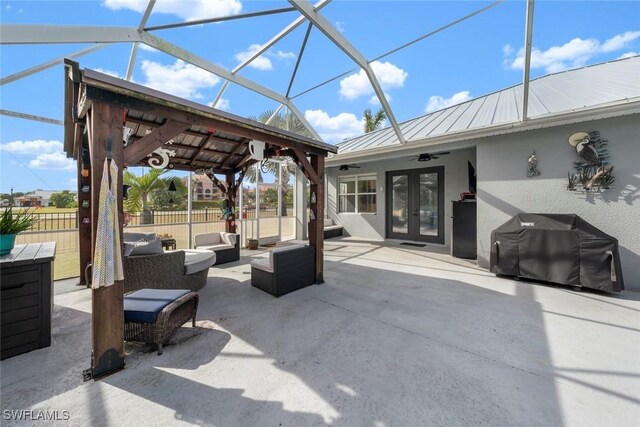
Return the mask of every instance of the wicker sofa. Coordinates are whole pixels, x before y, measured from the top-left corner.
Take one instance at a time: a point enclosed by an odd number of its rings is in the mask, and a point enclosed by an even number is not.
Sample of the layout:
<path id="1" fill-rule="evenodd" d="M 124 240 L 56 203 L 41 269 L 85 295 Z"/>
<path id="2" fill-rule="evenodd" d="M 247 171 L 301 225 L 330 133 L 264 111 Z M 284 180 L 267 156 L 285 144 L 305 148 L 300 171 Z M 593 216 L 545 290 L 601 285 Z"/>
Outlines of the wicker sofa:
<path id="1" fill-rule="evenodd" d="M 209 267 L 215 263 L 215 255 L 203 251 L 200 255 L 194 250 L 187 254 L 182 250 L 166 252 L 162 254 L 144 255 L 132 255 L 124 258 L 124 280 L 125 292 L 148 288 L 159 289 L 185 289 L 196 291 L 205 286 L 207 279 Z"/>
<path id="2" fill-rule="evenodd" d="M 204 249 L 212 251 L 216 253 L 216 265 L 217 265 L 240 260 L 240 235 L 238 234 L 222 232 L 214 232 L 195 235 L 195 249 Z"/>
<path id="3" fill-rule="evenodd" d="M 276 297 L 278 297 L 313 284 L 315 283 L 315 251 L 313 247 L 301 245 L 288 245 L 271 250 L 268 258 L 254 261 L 251 262 L 251 282 L 252 286 L 256 287 Z"/>

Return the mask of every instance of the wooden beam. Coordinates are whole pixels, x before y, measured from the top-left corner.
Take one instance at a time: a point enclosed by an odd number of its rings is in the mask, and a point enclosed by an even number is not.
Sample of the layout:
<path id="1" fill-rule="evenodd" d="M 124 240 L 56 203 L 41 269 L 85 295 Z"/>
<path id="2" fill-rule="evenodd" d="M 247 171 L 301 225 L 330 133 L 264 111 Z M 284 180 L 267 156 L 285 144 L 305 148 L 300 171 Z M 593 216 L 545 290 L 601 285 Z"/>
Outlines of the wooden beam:
<path id="1" fill-rule="evenodd" d="M 190 124 L 185 123 L 168 119 L 165 124 L 157 128 L 134 143 L 128 145 L 124 151 L 125 165 L 134 165 L 143 159 L 148 155 L 191 126 Z M 122 135 L 118 140 L 122 141 Z"/>
<path id="2" fill-rule="evenodd" d="M 200 150 L 199 146 L 194 146 L 182 144 L 175 142 L 171 144 L 172 147 L 177 148 L 192 150 L 193 151 Z M 217 154 L 228 156 L 230 155 L 230 152 L 216 150 L 208 148 L 209 149 L 203 149 L 202 152 Z"/>
<path id="3" fill-rule="evenodd" d="M 181 132 L 187 135 L 205 138 L 209 136 L 214 140 L 225 143 L 234 144 L 239 142 L 234 140 L 233 140 L 214 135 L 209 132 L 201 132 L 190 129 Z M 161 126 L 162 123 L 148 121 L 138 118 L 127 116 L 126 121 L 155 128 Z"/>
<path id="4" fill-rule="evenodd" d="M 123 281 L 118 281 L 113 285 L 92 290 L 92 373 L 94 378 L 102 377 L 124 368 L 124 323 L 123 300 Z M 90 155 L 91 159 L 91 213 L 92 248 L 96 249 L 98 213 L 101 207 L 99 203 L 99 192 L 104 166 L 106 143 L 108 137 L 114 141 L 112 149 L 112 157 L 120 169 L 117 178 L 116 188 L 122 189 L 123 155 L 123 143 L 116 143 L 122 140 L 123 125 L 122 120 L 124 109 L 116 106 L 95 102 L 92 106 L 90 115 L 91 119 L 89 124 L 91 133 Z M 123 220 L 122 199 L 121 193 L 118 202 L 118 211 L 121 225 Z M 122 225 L 118 231 L 122 240 Z"/>
<path id="5" fill-rule="evenodd" d="M 257 140 L 287 148 L 296 148 L 309 153 L 326 155 L 329 150 L 320 148 L 308 143 L 289 138 L 283 135 L 277 134 L 269 129 L 263 129 L 264 125 L 258 123 L 252 124 L 246 124 L 227 122 L 210 113 L 198 110 L 184 111 L 171 104 L 163 105 L 92 86 L 87 86 L 87 96 L 93 100 L 119 105 L 129 109 L 146 113 L 194 125 L 213 129 L 250 140 Z M 301 135 L 300 138 L 309 139 Z M 291 138 L 296 138 L 292 133 Z"/>
<path id="6" fill-rule="evenodd" d="M 311 155 L 311 165 L 318 178 L 318 182 L 310 184 L 310 191 L 311 195 L 310 204 L 310 208 L 313 215 L 309 222 L 309 244 L 315 248 L 315 270 L 316 284 L 324 283 L 323 275 L 324 257 L 324 218 L 325 214 L 324 201 L 324 157 L 316 155 Z"/>
<path id="7" fill-rule="evenodd" d="M 230 187 L 225 187 L 218 179 L 215 175 L 211 174 L 207 174 L 207 175 L 221 192 L 224 194 L 225 194 L 228 192 L 228 188 Z"/>
<path id="8" fill-rule="evenodd" d="M 236 165 L 236 169 L 241 169 L 246 165 L 252 160 L 252 158 L 250 154 L 246 154 L 243 159 Z"/>
<path id="9" fill-rule="evenodd" d="M 200 146 L 196 146 L 177 143 L 173 141 L 173 143 L 169 145 L 170 147 L 189 150 L 194 151 L 200 150 Z M 218 154 L 228 156 L 232 154 L 232 157 L 241 157 L 244 155 L 237 154 L 233 154 L 229 152 L 223 151 L 215 150 L 208 148 L 210 149 L 204 149 L 201 151 L 207 153 Z M 137 142 L 144 137 L 131 136 L 129 140 L 131 144 Z M 182 134 L 186 134 L 183 131 Z M 229 140 L 228 142 L 234 142 Z"/>
<path id="10" fill-rule="evenodd" d="M 237 145 L 231 153 L 229 153 L 228 157 L 224 160 L 223 165 L 229 165 L 232 160 L 234 156 L 243 156 L 238 153 L 247 145 L 245 144 L 249 143 L 246 141 Z"/>
<path id="11" fill-rule="evenodd" d="M 317 172 L 313 166 L 309 162 L 307 158 L 305 153 L 296 149 L 292 150 L 295 155 L 295 157 L 302 165 L 303 172 L 305 173 L 312 183 L 317 185 L 319 182 L 319 178 Z M 313 154 L 312 157 L 313 159 Z"/>
<path id="12" fill-rule="evenodd" d="M 196 159 L 203 151 L 208 143 L 213 139 L 213 134 L 209 134 L 209 136 L 204 139 L 194 155 L 192 156 L 190 164 L 192 164 Z"/>

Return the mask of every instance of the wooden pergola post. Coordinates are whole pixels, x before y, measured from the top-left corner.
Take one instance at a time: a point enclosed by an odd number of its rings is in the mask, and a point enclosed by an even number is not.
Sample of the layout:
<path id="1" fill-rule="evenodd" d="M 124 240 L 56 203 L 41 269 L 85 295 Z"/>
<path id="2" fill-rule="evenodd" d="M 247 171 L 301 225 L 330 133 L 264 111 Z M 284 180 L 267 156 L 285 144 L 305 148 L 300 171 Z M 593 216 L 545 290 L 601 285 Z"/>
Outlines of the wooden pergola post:
<path id="1" fill-rule="evenodd" d="M 323 272 L 324 262 L 324 218 L 325 214 L 324 199 L 324 157 L 316 154 L 312 154 L 310 164 L 317 177 L 317 181 L 312 181 L 310 188 L 310 209 L 313 214 L 310 221 L 309 234 L 309 242 L 311 246 L 315 247 L 315 266 L 316 284 L 324 283 Z"/>
<path id="2" fill-rule="evenodd" d="M 83 162 L 83 154 L 86 138 L 86 133 L 80 140 L 80 144 L 76 145 L 77 172 L 78 216 L 77 220 L 78 224 L 79 246 L 79 261 L 80 285 L 89 286 L 85 276 L 85 271 L 87 267 L 91 262 L 92 256 L 92 227 L 91 223 L 85 223 L 85 219 L 91 220 L 91 204 L 87 207 L 83 207 L 83 201 L 88 199 L 91 203 L 91 193 L 83 193 L 82 188 L 86 185 L 91 185 L 91 165 Z M 89 173 L 86 177 L 82 175 L 83 168 Z M 86 148 L 88 151 L 88 143 Z"/>
<path id="3" fill-rule="evenodd" d="M 98 378 L 124 368 L 124 322 L 123 299 L 123 282 L 119 281 L 111 286 L 92 289 L 92 356 L 91 365 L 93 378 Z M 105 159 L 107 138 L 112 138 L 112 160 L 118 167 L 118 172 L 116 188 L 122 189 L 123 179 L 123 166 L 124 160 L 122 140 L 124 109 L 118 106 L 97 102 L 93 102 L 90 112 L 90 129 L 92 140 L 90 146 L 91 172 L 90 176 L 91 242 L 92 256 L 96 246 L 98 215 L 100 207 L 99 202 L 99 194 Z M 119 233 L 122 242 L 123 198 L 120 189 L 118 200 L 118 209 L 120 220 L 120 228 L 115 231 Z"/>
<path id="4" fill-rule="evenodd" d="M 235 182 L 235 173 L 231 172 L 226 173 L 226 187 L 225 202 L 227 207 L 235 212 L 236 185 Z M 236 226 L 237 212 L 232 217 L 228 218 L 225 223 L 225 231 L 231 233 L 236 233 Z"/>

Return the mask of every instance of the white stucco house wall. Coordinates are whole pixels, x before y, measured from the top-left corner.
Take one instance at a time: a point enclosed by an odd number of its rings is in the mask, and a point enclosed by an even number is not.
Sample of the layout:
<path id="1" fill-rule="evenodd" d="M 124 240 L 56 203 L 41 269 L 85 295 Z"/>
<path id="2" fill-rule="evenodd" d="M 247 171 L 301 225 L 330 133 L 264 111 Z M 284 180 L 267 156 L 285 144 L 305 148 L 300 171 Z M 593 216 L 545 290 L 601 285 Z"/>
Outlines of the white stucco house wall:
<path id="1" fill-rule="evenodd" d="M 423 207 L 408 213 L 389 205 L 390 177 L 397 177 L 404 171 L 442 167 L 444 185 L 439 197 L 445 199 L 440 213 L 444 223 L 438 239 L 417 239 L 427 244 L 451 248 L 452 202 L 468 189 L 467 163 L 474 165 L 477 178 L 477 228 L 476 245 L 478 266 L 489 268 L 490 232 L 520 212 L 576 214 L 618 240 L 626 289 L 640 291 L 640 55 L 545 76 L 531 81 L 527 120 L 522 120 L 522 85 L 515 86 L 401 123 L 400 127 L 407 143 L 402 145 L 391 128 L 386 128 L 339 143 L 338 155 L 326 160 L 328 217 L 343 225 L 345 234 L 364 239 L 386 240 L 394 238 L 392 218 L 411 214 L 423 217 Z M 608 142 L 609 163 L 614 166 L 615 185 L 609 189 L 568 191 L 568 172 L 575 172 L 573 164 L 578 158 L 575 148 L 567 142 L 573 133 L 598 131 Z M 535 149 L 540 176 L 527 177 L 527 160 Z M 351 194 L 349 179 L 362 180 L 362 193 Z M 418 154 L 449 152 L 426 162 L 417 161 Z M 364 212 L 349 204 L 361 199 Z M 417 179 L 418 174 L 414 173 L 410 179 Z"/>

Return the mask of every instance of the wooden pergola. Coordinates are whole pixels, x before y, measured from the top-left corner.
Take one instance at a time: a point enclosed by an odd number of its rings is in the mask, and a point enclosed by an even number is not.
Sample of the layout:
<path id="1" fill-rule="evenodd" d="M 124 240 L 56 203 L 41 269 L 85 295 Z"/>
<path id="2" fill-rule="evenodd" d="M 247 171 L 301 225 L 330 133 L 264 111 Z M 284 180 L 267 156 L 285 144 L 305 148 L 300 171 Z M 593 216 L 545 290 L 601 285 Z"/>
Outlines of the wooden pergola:
<path id="1" fill-rule="evenodd" d="M 172 156 L 163 156 L 167 168 L 184 171 L 197 171 L 207 174 L 224 195 L 227 207 L 234 208 L 238 189 L 247 169 L 256 162 L 250 155 L 249 144 L 252 140 L 265 142 L 265 157 L 290 156 L 310 182 L 311 201 L 310 206 L 312 213 L 309 225 L 309 244 L 315 248 L 316 283 L 323 283 L 324 175 L 324 159 L 330 152 L 336 153 L 337 149 L 332 145 L 237 116 L 88 69 L 81 70 L 78 63 L 65 59 L 65 125 L 64 148 L 67 155 L 78 161 L 78 195 L 87 194 L 90 206 L 85 208 L 79 199 L 79 244 L 81 273 L 91 263 L 95 247 L 99 207 L 99 191 L 108 144 L 111 149 L 111 157 L 119 169 L 117 188 L 122 188 L 122 170 L 128 166 L 148 166 L 149 154 L 159 163 L 163 148 L 175 151 Z M 122 368 L 124 364 L 124 343 L 123 282 L 117 282 L 112 286 L 93 290 L 92 315 L 92 374 L 95 379 Z M 226 231 L 235 232 L 235 216 L 226 219 Z M 118 231 L 122 235 L 123 204 L 121 191 L 118 206 L 121 227 Z M 82 193 L 81 188 L 89 184 L 90 193 Z M 219 180 L 214 174 L 226 176 L 224 181 Z M 86 285 L 85 276 L 81 274 L 81 283 Z"/>

